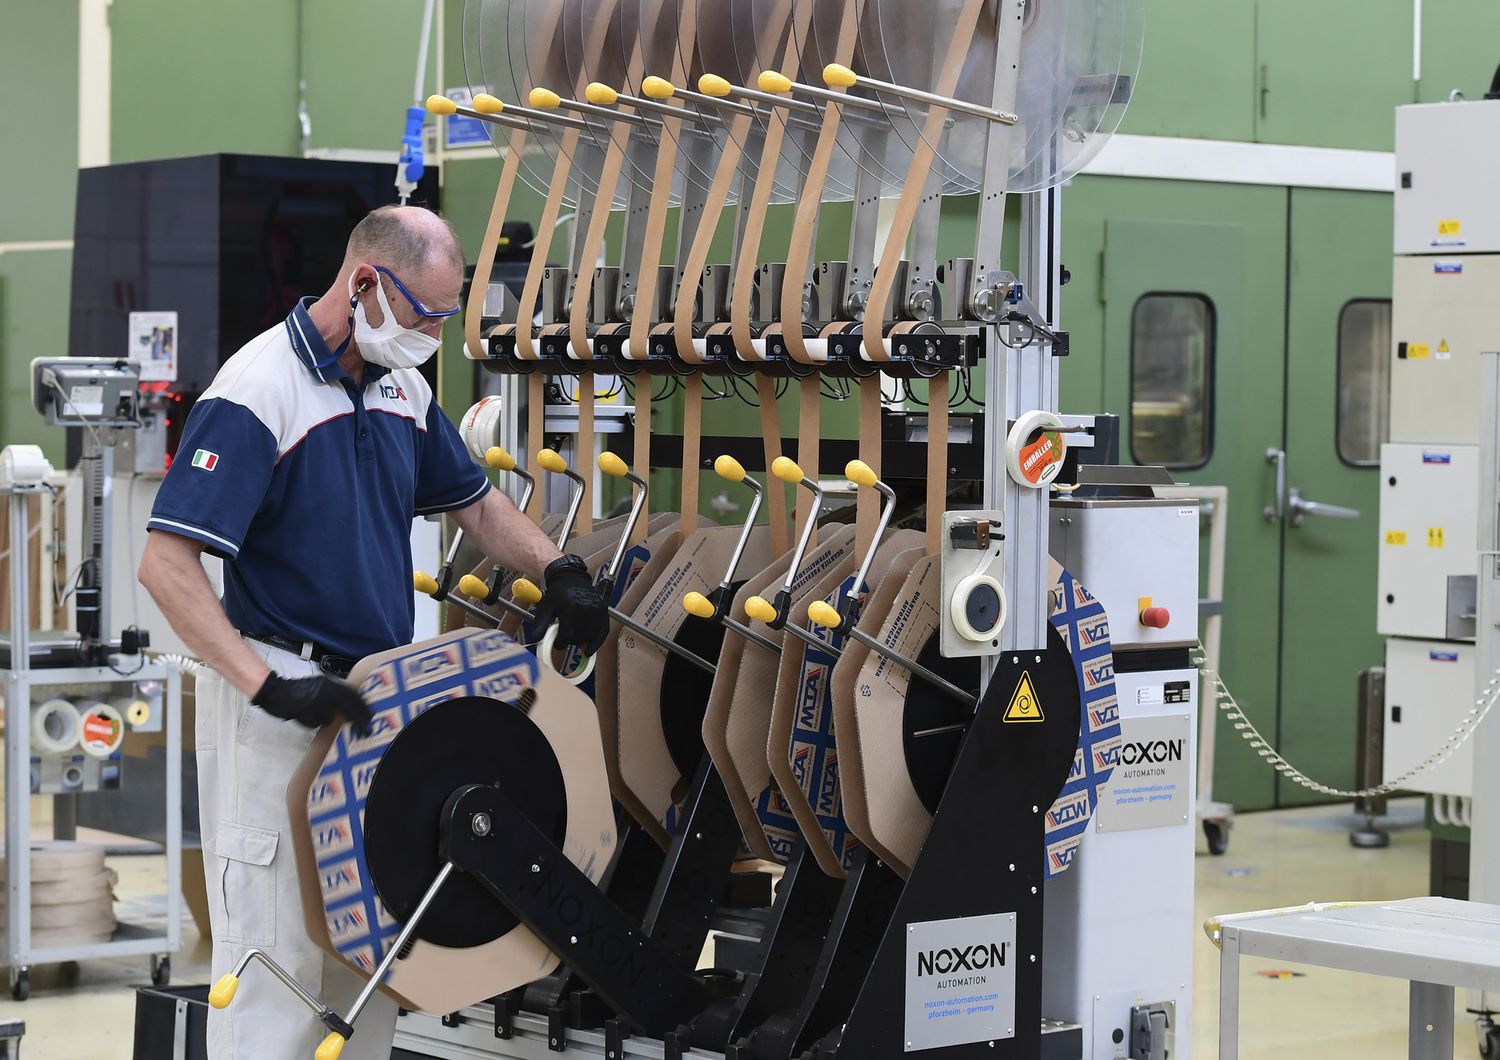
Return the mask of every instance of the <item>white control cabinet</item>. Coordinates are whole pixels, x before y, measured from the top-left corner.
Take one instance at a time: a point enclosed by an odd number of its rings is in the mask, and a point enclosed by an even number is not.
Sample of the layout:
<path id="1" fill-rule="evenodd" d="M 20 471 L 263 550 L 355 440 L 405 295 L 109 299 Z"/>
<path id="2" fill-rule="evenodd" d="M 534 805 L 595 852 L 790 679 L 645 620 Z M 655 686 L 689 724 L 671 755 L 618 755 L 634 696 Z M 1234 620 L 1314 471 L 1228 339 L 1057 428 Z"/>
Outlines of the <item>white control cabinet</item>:
<path id="1" fill-rule="evenodd" d="M 1378 574 L 1377 630 L 1381 635 L 1446 639 L 1472 639 L 1474 634 L 1478 472 L 1478 450 L 1472 445 L 1423 445 L 1385 444 L 1381 452 L 1380 536 Z"/>
<path id="2" fill-rule="evenodd" d="M 1438 751 L 1467 715 L 1474 701 L 1476 653 L 1474 644 L 1394 638 L 1386 642 L 1386 696 L 1383 777 L 1391 781 Z M 1407 790 L 1442 795 L 1469 797 L 1472 791 L 1473 743 L 1467 740 L 1443 766 L 1401 785 Z"/>

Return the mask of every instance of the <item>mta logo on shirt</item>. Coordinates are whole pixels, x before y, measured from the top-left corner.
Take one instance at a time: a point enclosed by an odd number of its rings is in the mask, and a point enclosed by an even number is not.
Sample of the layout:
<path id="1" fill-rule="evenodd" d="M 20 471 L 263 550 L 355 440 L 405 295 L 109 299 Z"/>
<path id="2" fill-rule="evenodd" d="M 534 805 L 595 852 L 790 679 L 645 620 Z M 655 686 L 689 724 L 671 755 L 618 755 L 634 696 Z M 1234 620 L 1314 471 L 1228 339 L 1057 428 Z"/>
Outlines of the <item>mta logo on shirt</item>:
<path id="1" fill-rule="evenodd" d="M 381 396 L 388 399 L 406 401 L 407 397 L 401 387 L 397 385 L 389 383 L 382 382 L 377 385 Z"/>

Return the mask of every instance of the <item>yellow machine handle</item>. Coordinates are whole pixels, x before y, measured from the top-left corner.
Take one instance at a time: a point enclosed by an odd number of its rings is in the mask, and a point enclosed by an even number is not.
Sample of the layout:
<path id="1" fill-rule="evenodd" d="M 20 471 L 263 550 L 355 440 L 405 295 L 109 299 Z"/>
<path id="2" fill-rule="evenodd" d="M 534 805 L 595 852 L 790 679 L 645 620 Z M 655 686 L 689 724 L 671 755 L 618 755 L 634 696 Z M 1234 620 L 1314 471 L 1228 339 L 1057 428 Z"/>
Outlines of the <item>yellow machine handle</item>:
<path id="1" fill-rule="evenodd" d="M 618 92 L 611 87 L 599 82 L 593 82 L 586 87 L 585 98 L 589 103 L 599 106 L 613 106 L 618 100 Z"/>
<path id="2" fill-rule="evenodd" d="M 745 603 L 745 612 L 751 618 L 767 624 L 773 623 L 779 615 L 776 609 L 769 601 L 757 595 L 749 598 Z"/>
<path id="3" fill-rule="evenodd" d="M 873 488 L 877 481 L 877 475 L 865 462 L 855 459 L 846 464 L 845 471 L 846 477 L 857 485 L 867 488 Z"/>
<path id="4" fill-rule="evenodd" d="M 539 603 L 542 598 L 542 590 L 532 582 L 524 578 L 518 578 L 513 582 L 511 587 L 512 595 L 517 602 L 529 607 Z"/>
<path id="5" fill-rule="evenodd" d="M 846 66 L 835 63 L 830 63 L 823 69 L 823 76 L 825 83 L 831 87 L 852 88 L 858 83 L 858 77 L 854 71 Z"/>
<path id="6" fill-rule="evenodd" d="M 557 109 L 561 104 L 561 97 L 556 93 L 543 87 L 537 87 L 532 89 L 529 95 L 529 101 L 532 107 L 544 110 Z"/>
<path id="7" fill-rule="evenodd" d="M 413 580 L 415 591 L 430 596 L 438 592 L 439 586 L 433 575 L 419 570 L 414 572 Z"/>
<path id="8" fill-rule="evenodd" d="M 641 86 L 642 92 L 648 98 L 662 100 L 673 98 L 676 90 L 674 85 L 666 79 L 656 76 L 648 76 L 643 81 Z"/>
<path id="9" fill-rule="evenodd" d="M 790 79 L 778 71 L 768 69 L 760 74 L 758 80 L 758 86 L 761 91 L 773 94 L 785 94 L 791 91 L 792 83 Z"/>
<path id="10" fill-rule="evenodd" d="M 720 477 L 732 482 L 742 482 L 746 476 L 746 471 L 739 461 L 730 455 L 725 454 L 718 457 L 714 463 L 714 470 Z"/>
<path id="11" fill-rule="evenodd" d="M 728 96 L 731 92 L 733 87 L 729 81 L 721 76 L 712 74 L 705 74 L 700 77 L 698 84 L 699 91 L 706 95 L 719 98 Z"/>
<path id="12" fill-rule="evenodd" d="M 808 618 L 817 625 L 831 629 L 838 627 L 842 620 L 837 610 L 825 601 L 813 601 L 808 608 Z"/>
<path id="13" fill-rule="evenodd" d="M 479 113 L 486 114 L 497 114 L 504 111 L 505 105 L 499 98 L 487 93 L 478 93 L 472 99 L 472 109 Z"/>
<path id="14" fill-rule="evenodd" d="M 568 469 L 567 463 L 554 449 L 544 448 L 537 453 L 537 462 L 543 469 L 553 473 L 560 474 L 566 473 Z"/>
<path id="15" fill-rule="evenodd" d="M 608 451 L 599 454 L 596 465 L 602 473 L 611 477 L 622 478 L 628 475 L 630 471 L 629 467 L 618 454 Z"/>
<path id="16" fill-rule="evenodd" d="M 685 595 L 682 602 L 684 610 L 697 617 L 704 619 L 712 619 L 715 613 L 715 608 L 712 602 L 702 593 L 694 591 Z"/>
<path id="17" fill-rule="evenodd" d="M 774 476 L 784 482 L 795 485 L 801 483 L 806 475 L 796 462 L 785 456 L 780 456 L 773 462 L 771 470 Z"/>
<path id="18" fill-rule="evenodd" d="M 336 1060 L 340 1056 L 346 1042 L 345 1038 L 338 1032 L 331 1032 L 320 1044 L 315 1053 L 315 1060 Z"/>
<path id="19" fill-rule="evenodd" d="M 457 110 L 456 102 L 444 96 L 435 94 L 429 96 L 426 101 L 426 108 L 429 113 L 438 116 L 447 116 L 455 114 Z"/>
<path id="20" fill-rule="evenodd" d="M 211 1006 L 217 1009 L 226 1009 L 234 999 L 239 983 L 238 977 L 231 973 L 225 973 L 210 990 L 208 999 Z"/>
<path id="21" fill-rule="evenodd" d="M 458 586 L 459 591 L 472 599 L 482 601 L 488 596 L 489 590 L 484 580 L 472 574 L 466 574 L 460 580 Z"/>
<path id="22" fill-rule="evenodd" d="M 499 445 L 489 447 L 485 454 L 485 461 L 491 467 L 503 472 L 513 471 L 517 465 L 515 458 L 506 450 Z"/>

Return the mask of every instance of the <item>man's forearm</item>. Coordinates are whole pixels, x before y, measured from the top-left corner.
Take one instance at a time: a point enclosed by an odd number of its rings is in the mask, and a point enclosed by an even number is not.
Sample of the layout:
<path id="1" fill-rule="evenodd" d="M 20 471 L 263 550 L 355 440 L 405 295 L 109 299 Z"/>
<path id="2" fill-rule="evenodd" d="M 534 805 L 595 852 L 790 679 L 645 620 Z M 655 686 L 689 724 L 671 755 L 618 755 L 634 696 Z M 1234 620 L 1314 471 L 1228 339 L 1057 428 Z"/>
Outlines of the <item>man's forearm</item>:
<path id="1" fill-rule="evenodd" d="M 247 646 L 231 624 L 202 567 L 201 550 L 187 539 L 157 531 L 150 534 L 139 572 L 139 578 L 177 634 L 196 656 L 223 676 L 245 695 L 252 696 L 259 690 L 270 670 L 263 660 Z"/>
<path id="2" fill-rule="evenodd" d="M 453 520 L 489 558 L 504 567 L 514 570 L 539 583 L 547 566 L 562 555 L 552 541 L 498 489 L 492 489 L 473 505 L 452 513 Z"/>

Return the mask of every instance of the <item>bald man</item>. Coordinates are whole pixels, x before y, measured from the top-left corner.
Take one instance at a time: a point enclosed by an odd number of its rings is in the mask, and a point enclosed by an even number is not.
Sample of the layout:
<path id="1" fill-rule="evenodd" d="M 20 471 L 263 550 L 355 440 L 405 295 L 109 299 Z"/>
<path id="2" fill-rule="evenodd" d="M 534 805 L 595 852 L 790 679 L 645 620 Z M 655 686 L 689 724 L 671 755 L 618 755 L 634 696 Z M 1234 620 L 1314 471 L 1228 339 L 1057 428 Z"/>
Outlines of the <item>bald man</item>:
<path id="1" fill-rule="evenodd" d="M 561 555 L 536 526 L 489 484 L 417 369 L 437 350 L 443 322 L 457 313 L 465 263 L 451 226 L 424 208 L 388 207 L 371 212 L 353 231 L 340 273 L 322 297 L 299 301 L 284 322 L 255 338 L 228 360 L 194 408 L 147 525 L 151 532 L 138 575 L 180 637 L 214 672 L 198 678 L 196 732 L 201 828 L 213 938 L 213 975 L 217 981 L 249 947 L 262 949 L 339 1013 L 347 1012 L 363 981 L 307 939 L 289 828 L 286 784 L 320 726 L 341 718 L 364 727 L 371 712 L 344 679 L 357 659 L 411 642 L 414 618 L 410 532 L 413 517 L 447 513 L 489 557 L 546 584 L 537 620 L 560 625 L 559 641 L 595 651 L 607 631 L 607 607 L 579 557 Z M 326 1031 L 305 1006 L 269 975 L 247 976 L 229 1010 L 210 1010 L 208 1052 L 212 1060 L 310 1057 Z M 396 1007 L 377 994 L 344 1054 L 344 1059 L 390 1057 Z M 201 564 L 205 550 L 225 560 L 225 598 L 217 598 Z"/>

